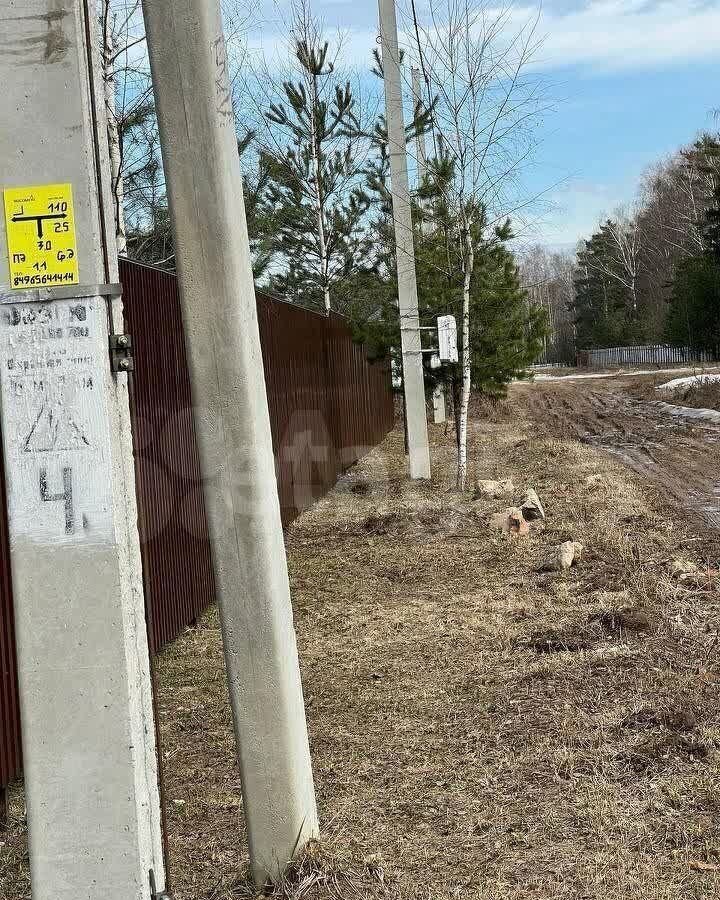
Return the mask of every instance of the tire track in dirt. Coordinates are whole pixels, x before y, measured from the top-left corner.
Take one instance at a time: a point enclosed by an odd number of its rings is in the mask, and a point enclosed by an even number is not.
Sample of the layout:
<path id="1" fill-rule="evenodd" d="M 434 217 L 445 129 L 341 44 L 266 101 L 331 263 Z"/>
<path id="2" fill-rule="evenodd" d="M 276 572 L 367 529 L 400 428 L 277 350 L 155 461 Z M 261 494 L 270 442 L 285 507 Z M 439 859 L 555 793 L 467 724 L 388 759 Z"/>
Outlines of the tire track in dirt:
<path id="1" fill-rule="evenodd" d="M 691 423 L 670 414 L 652 401 L 631 398 L 614 389 L 593 385 L 592 389 L 579 381 L 571 383 L 546 382 L 514 386 L 514 396 L 533 421 L 549 434 L 562 438 L 570 438 L 601 449 L 619 459 L 634 472 L 653 482 L 674 505 L 700 518 L 708 525 L 720 531 L 720 425 L 695 421 Z"/>

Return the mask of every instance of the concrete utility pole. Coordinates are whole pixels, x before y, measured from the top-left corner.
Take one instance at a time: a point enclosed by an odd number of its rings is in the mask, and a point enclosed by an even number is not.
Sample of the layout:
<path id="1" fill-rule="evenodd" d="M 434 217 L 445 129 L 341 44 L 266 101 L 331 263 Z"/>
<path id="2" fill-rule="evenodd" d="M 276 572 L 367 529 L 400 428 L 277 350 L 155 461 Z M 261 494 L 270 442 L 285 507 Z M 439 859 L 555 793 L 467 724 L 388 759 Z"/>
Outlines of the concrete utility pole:
<path id="1" fill-rule="evenodd" d="M 433 396 L 433 417 L 434 424 L 442 424 L 446 422 L 446 415 L 445 392 L 441 383 L 437 383 L 434 389 Z"/>
<path id="2" fill-rule="evenodd" d="M 396 258 L 398 281 L 398 295 L 403 363 L 403 379 L 407 417 L 408 452 L 411 479 L 426 479 L 431 477 L 431 473 L 419 321 L 412 221 L 407 166 L 407 160 L 395 4 L 395 0 L 379 0 L 380 26 L 391 178 L 391 186 L 396 243 Z"/>
<path id="3" fill-rule="evenodd" d="M 212 546 L 253 873 L 258 883 L 277 878 L 290 859 L 319 832 L 278 496 L 232 102 L 218 0 L 175 0 L 170 14 L 166 0 L 143 0 L 143 5 L 176 248 L 179 281 Z"/>
<path id="4" fill-rule="evenodd" d="M 134 474 L 126 373 L 111 371 L 109 337 L 122 332 L 105 122 L 97 119 L 104 107 L 98 81 L 96 19 L 93 4 L 82 0 L 0 0 L 0 201 L 0 388 L 14 596 L 33 900 L 75 900 L 100 897 L 146 900 L 165 887 L 155 738 L 135 500 Z M 125 356 L 125 341 L 119 340 L 117 360 Z"/>

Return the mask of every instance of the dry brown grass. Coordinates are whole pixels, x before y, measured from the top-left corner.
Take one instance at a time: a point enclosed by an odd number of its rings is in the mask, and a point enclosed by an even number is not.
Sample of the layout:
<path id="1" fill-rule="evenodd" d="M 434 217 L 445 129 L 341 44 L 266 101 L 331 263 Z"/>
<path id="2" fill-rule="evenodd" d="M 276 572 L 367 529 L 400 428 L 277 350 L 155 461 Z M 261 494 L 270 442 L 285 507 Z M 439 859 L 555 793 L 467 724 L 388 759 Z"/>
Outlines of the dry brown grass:
<path id="1" fill-rule="evenodd" d="M 0 900 L 30 900 L 30 883 L 26 842 L 26 822 L 23 793 L 21 784 L 12 785 L 9 792 L 8 827 L 6 831 L 0 830 Z"/>
<path id="2" fill-rule="evenodd" d="M 655 398 L 680 405 L 698 408 L 720 410 L 720 382 L 697 382 L 691 385 L 669 392 L 655 391 Z"/>
<path id="3" fill-rule="evenodd" d="M 690 407 L 720 410 L 720 383 L 706 382 L 681 387 L 674 391 L 658 391 L 658 387 L 677 377 L 690 377 L 694 374 L 701 375 L 704 370 L 699 368 L 695 370 L 680 370 L 677 375 L 666 372 L 662 374 L 656 374 L 624 378 L 620 377 L 613 379 L 612 389 L 617 389 L 635 398 L 653 401 L 662 401 Z M 717 368 L 712 368 L 713 374 L 717 373 Z"/>
<path id="4" fill-rule="evenodd" d="M 702 562 L 702 540 L 671 517 L 623 468 L 592 448 L 543 434 L 509 403 L 492 411 L 475 409 L 472 437 L 479 476 L 512 478 L 519 489 L 534 486 L 542 498 L 549 520 L 523 541 L 489 531 L 486 518 L 505 504 L 454 492 L 452 436 L 433 428 L 434 484 L 411 484 L 405 479 L 401 435 L 396 432 L 290 529 L 288 551 L 323 837 L 274 893 L 279 898 L 398 898 L 402 900 L 546 900 L 701 900 L 720 891 L 720 791 L 717 776 L 720 605 L 716 591 L 685 588 L 668 571 L 676 553 Z M 216 618 L 211 612 L 158 660 L 174 890 L 179 900 L 225 900 L 254 896 L 246 878 L 242 810 Z M 587 551 L 581 565 L 565 574 L 537 572 L 547 547 L 566 539 L 581 540 Z M 627 611 L 645 616 L 646 628 L 627 628 Z M 21 838 L 13 827 L 11 838 L 20 854 Z M 5 891 L 9 900 L 27 895 Z"/>

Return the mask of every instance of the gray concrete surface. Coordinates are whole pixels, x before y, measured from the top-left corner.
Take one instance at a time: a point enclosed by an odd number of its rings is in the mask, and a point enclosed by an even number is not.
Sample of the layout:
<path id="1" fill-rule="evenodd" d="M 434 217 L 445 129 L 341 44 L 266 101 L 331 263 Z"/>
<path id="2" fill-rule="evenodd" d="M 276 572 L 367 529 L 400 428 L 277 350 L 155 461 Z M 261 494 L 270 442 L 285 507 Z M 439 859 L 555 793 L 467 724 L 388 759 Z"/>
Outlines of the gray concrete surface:
<path id="1" fill-rule="evenodd" d="M 177 266 L 195 404 L 194 415 L 199 444 L 239 762 L 252 868 L 257 883 L 279 876 L 286 863 L 319 831 L 279 506 L 236 136 L 218 0 L 176 0 L 170 14 L 165 0 L 144 0 L 143 4 L 175 241 Z"/>
<path id="2" fill-rule="evenodd" d="M 432 475 L 428 440 L 427 419 L 418 312 L 418 304 L 411 209 L 408 176 L 405 132 L 395 4 L 393 0 L 379 0 L 380 29 L 385 90 L 385 101 L 391 176 L 391 185 L 396 244 L 396 258 L 398 281 L 398 297 L 403 364 L 403 378 L 406 408 L 408 451 L 410 474 L 412 479 L 428 479 Z"/>
<path id="3" fill-rule="evenodd" d="M 122 323 L 119 302 L 93 297 L 27 304 L 10 288 L 6 230 L 3 216 L 0 232 L 0 386 L 15 607 L 33 900 L 80 900 L 104 896 L 127 900 L 149 900 L 151 868 L 161 889 L 164 884 L 156 754 L 139 550 L 126 375 L 111 376 L 108 352 L 108 322 Z M 70 182 L 74 198 L 80 285 L 117 282 L 116 258 L 103 247 L 109 212 L 104 122 L 95 123 L 85 44 L 87 6 L 79 0 L 0 0 L 0 189 L 31 186 Z M 63 234 L 46 231 L 53 252 L 64 249 Z"/>

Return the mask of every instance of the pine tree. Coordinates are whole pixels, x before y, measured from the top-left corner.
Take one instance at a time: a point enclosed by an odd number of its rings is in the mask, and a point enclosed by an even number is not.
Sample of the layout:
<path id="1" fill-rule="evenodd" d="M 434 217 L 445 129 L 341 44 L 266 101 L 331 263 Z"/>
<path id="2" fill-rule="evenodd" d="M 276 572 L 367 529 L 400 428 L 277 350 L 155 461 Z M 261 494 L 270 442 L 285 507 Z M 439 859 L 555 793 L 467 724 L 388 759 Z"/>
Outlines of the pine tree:
<path id="1" fill-rule="evenodd" d="M 275 239 L 277 224 L 277 216 L 269 197 L 271 178 L 266 157 L 253 153 L 255 133 L 248 130 L 238 142 L 238 154 L 242 165 L 243 195 L 253 271 L 256 284 L 261 283 L 267 276 L 275 256 Z M 248 156 L 252 159 L 251 165 L 246 164 Z"/>
<path id="2" fill-rule="evenodd" d="M 337 285 L 361 266 L 367 252 L 368 236 L 364 228 L 367 202 L 359 183 L 358 145 L 362 139 L 355 101 L 349 82 L 339 83 L 329 56 L 329 44 L 306 26 L 302 37 L 295 41 L 295 55 L 300 71 L 300 79 L 283 83 L 285 102 L 272 103 L 266 117 L 284 144 L 279 151 L 265 147 L 261 153 L 261 164 L 269 175 L 268 199 L 274 215 L 274 250 L 284 266 L 272 279 L 272 289 L 307 305 L 315 305 L 330 311 Z"/>

